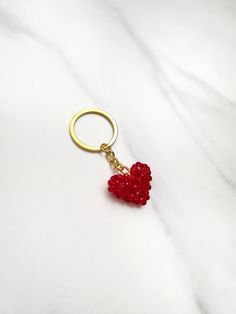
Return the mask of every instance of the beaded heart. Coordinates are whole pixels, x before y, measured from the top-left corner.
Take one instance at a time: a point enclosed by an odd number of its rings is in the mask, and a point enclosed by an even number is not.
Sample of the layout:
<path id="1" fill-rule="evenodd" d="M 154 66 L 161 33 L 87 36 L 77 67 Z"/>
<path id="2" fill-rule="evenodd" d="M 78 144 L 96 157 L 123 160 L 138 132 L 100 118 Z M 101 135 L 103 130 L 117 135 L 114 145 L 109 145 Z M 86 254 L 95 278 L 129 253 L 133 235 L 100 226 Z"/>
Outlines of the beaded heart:
<path id="1" fill-rule="evenodd" d="M 145 205 L 147 201 L 150 197 L 149 195 L 149 191 L 151 188 L 150 181 L 152 180 L 151 173 L 149 166 L 140 162 L 136 162 L 131 168 L 129 173 L 113 175 L 108 182 L 108 191 L 112 193 L 117 197 L 127 202 L 133 203 L 137 205 Z"/>

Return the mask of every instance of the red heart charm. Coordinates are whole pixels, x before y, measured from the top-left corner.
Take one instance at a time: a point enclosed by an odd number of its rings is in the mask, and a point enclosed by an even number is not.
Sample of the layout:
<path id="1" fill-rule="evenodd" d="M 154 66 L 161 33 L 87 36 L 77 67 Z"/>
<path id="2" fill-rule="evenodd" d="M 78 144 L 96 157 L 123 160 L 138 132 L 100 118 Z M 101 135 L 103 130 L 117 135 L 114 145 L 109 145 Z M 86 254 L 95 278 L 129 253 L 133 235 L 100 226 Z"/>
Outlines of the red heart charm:
<path id="1" fill-rule="evenodd" d="M 150 181 L 152 180 L 151 173 L 149 166 L 143 163 L 137 162 L 130 168 L 130 173 L 113 175 L 108 182 L 108 191 L 112 193 L 117 197 L 127 202 L 133 203 L 137 205 L 145 205 L 147 201 L 150 197 L 149 196 L 149 191 L 151 188 Z"/>

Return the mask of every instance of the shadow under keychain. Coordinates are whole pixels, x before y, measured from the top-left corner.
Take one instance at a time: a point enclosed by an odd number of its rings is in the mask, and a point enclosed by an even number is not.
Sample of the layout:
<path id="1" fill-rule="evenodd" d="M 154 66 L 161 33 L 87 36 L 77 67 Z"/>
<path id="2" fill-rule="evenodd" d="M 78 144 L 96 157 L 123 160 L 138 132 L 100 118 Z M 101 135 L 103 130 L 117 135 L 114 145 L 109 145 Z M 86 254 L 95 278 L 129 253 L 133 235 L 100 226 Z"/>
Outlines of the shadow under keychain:
<path id="1" fill-rule="evenodd" d="M 105 156 L 110 165 L 118 174 L 112 175 L 108 182 L 108 191 L 117 197 L 127 202 L 133 203 L 137 205 L 145 205 L 149 198 L 149 191 L 151 188 L 150 181 L 152 180 L 151 173 L 149 166 L 138 161 L 129 168 L 121 163 L 116 157 L 111 147 L 116 140 L 118 133 L 118 129 L 117 125 L 115 121 L 109 114 L 102 110 L 95 108 L 88 108 L 80 111 L 73 116 L 70 122 L 69 129 L 70 135 L 73 140 L 80 148 L 85 150 L 89 152 L 101 152 L 105 153 Z M 107 143 L 103 143 L 99 146 L 91 146 L 86 144 L 79 139 L 75 133 L 75 124 L 78 119 L 84 115 L 88 114 L 96 114 L 101 116 L 108 120 L 113 130 L 113 134 L 111 138 Z"/>

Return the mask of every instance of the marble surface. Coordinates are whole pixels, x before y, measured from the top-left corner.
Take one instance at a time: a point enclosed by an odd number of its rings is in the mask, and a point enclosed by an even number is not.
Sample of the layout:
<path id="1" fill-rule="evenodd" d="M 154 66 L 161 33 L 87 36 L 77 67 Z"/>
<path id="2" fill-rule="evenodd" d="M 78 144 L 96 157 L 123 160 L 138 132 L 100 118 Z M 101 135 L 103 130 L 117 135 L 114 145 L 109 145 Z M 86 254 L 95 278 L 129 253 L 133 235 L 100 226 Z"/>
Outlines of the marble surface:
<path id="1" fill-rule="evenodd" d="M 235 85 L 236 63 L 236 2 L 232 0 L 75 0 L 20 0 L 0 0 L 0 188 L 0 314 L 236 314 L 236 308 L 236 123 L 236 90 Z M 68 123 L 73 114 L 83 108 L 92 106 L 101 108 L 114 115 L 119 126 L 119 136 L 113 148 L 122 162 L 129 165 L 138 160 L 150 164 L 154 178 L 151 200 L 145 208 L 136 209 L 115 201 L 106 191 L 106 182 L 112 172 L 103 156 L 82 151 L 73 144 L 68 134 Z M 100 117 L 83 118 L 78 126 L 82 138 L 93 145 L 110 136 L 110 129 Z"/>

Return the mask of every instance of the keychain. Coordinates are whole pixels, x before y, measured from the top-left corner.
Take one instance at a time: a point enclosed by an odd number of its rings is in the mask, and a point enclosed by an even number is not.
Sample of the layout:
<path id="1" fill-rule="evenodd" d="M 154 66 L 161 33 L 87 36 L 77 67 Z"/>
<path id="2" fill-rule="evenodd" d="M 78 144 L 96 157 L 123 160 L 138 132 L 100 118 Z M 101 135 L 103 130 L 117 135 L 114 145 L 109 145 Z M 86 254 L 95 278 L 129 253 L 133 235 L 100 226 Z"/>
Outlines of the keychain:
<path id="1" fill-rule="evenodd" d="M 151 173 L 149 166 L 140 162 L 133 164 L 130 169 L 126 166 L 121 163 L 116 157 L 111 147 L 116 140 L 118 133 L 118 129 L 117 125 L 115 121 L 109 114 L 102 110 L 95 108 L 88 108 L 80 111 L 73 116 L 70 122 L 69 131 L 70 135 L 73 140 L 80 148 L 85 150 L 89 152 L 101 152 L 105 153 L 105 156 L 110 165 L 118 174 L 112 175 L 108 182 L 108 191 L 118 198 L 119 198 L 127 202 L 133 203 L 137 205 L 145 205 L 149 198 L 149 191 L 151 188 L 150 181 L 152 180 Z M 99 146 L 91 146 L 84 143 L 77 137 L 74 130 L 76 121 L 82 116 L 87 114 L 95 114 L 100 115 L 106 119 L 107 119 L 111 126 L 113 131 L 113 134 L 111 138 L 107 143 L 103 143 Z"/>

